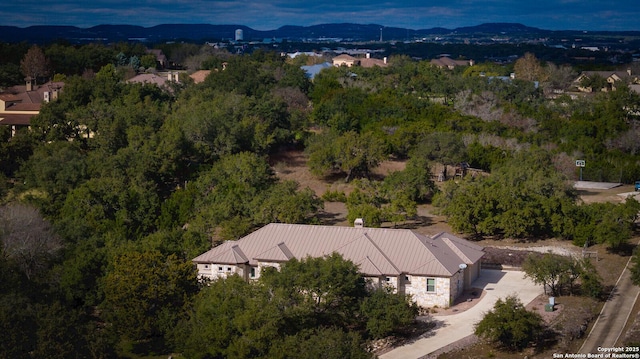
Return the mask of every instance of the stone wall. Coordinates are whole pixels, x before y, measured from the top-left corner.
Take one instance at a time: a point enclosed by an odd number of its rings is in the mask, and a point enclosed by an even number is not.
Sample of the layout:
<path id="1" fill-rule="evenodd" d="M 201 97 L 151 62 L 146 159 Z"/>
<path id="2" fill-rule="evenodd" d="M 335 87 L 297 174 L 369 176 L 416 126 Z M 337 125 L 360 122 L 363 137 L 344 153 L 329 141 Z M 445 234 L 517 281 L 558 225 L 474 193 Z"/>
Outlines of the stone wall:
<path id="1" fill-rule="evenodd" d="M 435 279 L 435 292 L 427 292 L 427 277 L 415 276 L 411 276 L 410 282 L 404 283 L 404 290 L 405 294 L 411 295 L 414 301 L 421 307 L 432 307 L 437 306 L 443 308 L 450 307 L 451 303 L 450 291 L 452 287 L 452 279 L 440 277 L 428 277 Z"/>

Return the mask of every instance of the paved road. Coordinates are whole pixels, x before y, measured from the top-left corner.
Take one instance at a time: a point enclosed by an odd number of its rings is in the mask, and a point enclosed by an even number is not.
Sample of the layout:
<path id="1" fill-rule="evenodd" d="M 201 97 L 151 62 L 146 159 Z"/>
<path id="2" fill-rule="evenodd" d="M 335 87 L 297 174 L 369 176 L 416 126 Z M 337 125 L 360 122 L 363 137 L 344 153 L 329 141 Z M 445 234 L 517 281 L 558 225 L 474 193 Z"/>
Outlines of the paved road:
<path id="1" fill-rule="evenodd" d="M 598 347 L 613 347 L 620 344 L 618 341 L 628 320 L 634 305 L 640 293 L 640 287 L 633 285 L 631 281 L 631 275 L 628 262 L 608 300 L 605 303 L 599 316 L 579 351 L 580 354 L 599 353 Z"/>
<path id="2" fill-rule="evenodd" d="M 434 317 L 438 325 L 429 337 L 419 339 L 414 342 L 395 349 L 380 356 L 381 359 L 415 359 L 426 355 L 472 334 L 474 324 L 483 318 L 484 313 L 490 310 L 499 298 L 503 298 L 516 294 L 525 305 L 543 293 L 542 287 L 534 284 L 530 279 L 524 277 L 524 273 L 517 271 L 503 271 L 482 269 L 480 277 L 473 283 L 473 287 L 483 289 L 487 291 L 483 298 L 471 308 L 459 314 L 438 317 Z"/>

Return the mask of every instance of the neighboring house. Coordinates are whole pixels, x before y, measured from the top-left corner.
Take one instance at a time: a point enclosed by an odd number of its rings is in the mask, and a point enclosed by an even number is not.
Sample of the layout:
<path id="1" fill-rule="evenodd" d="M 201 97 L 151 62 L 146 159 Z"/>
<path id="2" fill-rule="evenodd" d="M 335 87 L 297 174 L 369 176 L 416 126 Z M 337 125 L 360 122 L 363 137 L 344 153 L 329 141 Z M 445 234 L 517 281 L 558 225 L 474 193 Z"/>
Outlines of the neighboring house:
<path id="1" fill-rule="evenodd" d="M 380 67 L 387 67 L 388 65 L 387 60 L 387 56 L 382 59 L 371 58 L 369 53 L 368 53 L 364 59 L 360 59 L 360 66 L 365 68 L 369 68 L 377 66 Z"/>
<path id="2" fill-rule="evenodd" d="M 271 223 L 236 241 L 227 241 L 193 259 L 201 278 L 217 279 L 236 274 L 248 281 L 259 279 L 264 267 L 276 267 L 293 258 L 320 257 L 336 252 L 357 265 L 371 288 L 389 286 L 399 293 L 410 295 L 417 304 L 424 307 L 449 307 L 464 290 L 469 288 L 480 272 L 480 260 L 484 254 L 482 247 L 448 233 L 442 233 L 431 237 L 406 229 L 368 228 L 357 224 L 353 227 L 304 225 Z"/>
<path id="3" fill-rule="evenodd" d="M 179 83 L 179 72 L 170 71 L 163 75 L 156 74 L 152 73 L 145 73 L 137 75 L 131 78 L 126 81 L 128 83 L 153 84 L 173 94 L 173 88 L 168 84 L 175 83 Z"/>
<path id="4" fill-rule="evenodd" d="M 474 62 L 473 60 L 454 60 L 447 56 L 442 56 L 436 59 L 432 59 L 430 62 L 431 64 L 440 68 L 446 68 L 451 70 L 459 66 L 473 66 Z"/>
<path id="5" fill-rule="evenodd" d="M 586 92 L 594 92 L 595 89 L 591 87 L 585 87 L 581 85 L 585 79 L 590 79 L 597 76 L 606 80 L 607 85 L 601 89 L 598 90 L 603 91 L 615 91 L 617 86 L 622 83 L 631 84 L 636 84 L 640 83 L 640 79 L 637 75 L 633 75 L 630 69 L 626 71 L 583 71 L 574 82 L 579 91 Z"/>
<path id="6" fill-rule="evenodd" d="M 155 56 L 156 57 L 156 61 L 159 67 L 159 68 L 164 69 L 167 65 L 168 61 L 166 56 L 161 49 L 147 49 L 146 52 Z"/>
<path id="7" fill-rule="evenodd" d="M 379 59 L 371 58 L 369 53 L 367 53 L 364 58 L 357 58 L 347 54 L 343 54 L 335 57 L 332 60 L 333 66 L 339 67 L 342 66 L 352 67 L 353 66 L 360 66 L 366 68 L 370 68 L 375 66 L 382 67 L 387 67 L 388 65 L 386 56 L 383 60 Z"/>
<path id="8" fill-rule="evenodd" d="M 11 134 L 13 137 L 19 128 L 28 128 L 32 117 L 39 114 L 42 104 L 57 99 L 64 85 L 64 82 L 50 82 L 40 85 L 35 85 L 32 81 L 27 80 L 25 85 L 20 85 L 7 88 L 0 95 L 0 125 L 11 126 Z"/>
<path id="9" fill-rule="evenodd" d="M 332 64 L 337 67 L 344 66 L 350 67 L 359 65 L 360 61 L 360 59 L 354 57 L 346 54 L 342 54 L 342 55 L 337 56 L 332 59 Z"/>

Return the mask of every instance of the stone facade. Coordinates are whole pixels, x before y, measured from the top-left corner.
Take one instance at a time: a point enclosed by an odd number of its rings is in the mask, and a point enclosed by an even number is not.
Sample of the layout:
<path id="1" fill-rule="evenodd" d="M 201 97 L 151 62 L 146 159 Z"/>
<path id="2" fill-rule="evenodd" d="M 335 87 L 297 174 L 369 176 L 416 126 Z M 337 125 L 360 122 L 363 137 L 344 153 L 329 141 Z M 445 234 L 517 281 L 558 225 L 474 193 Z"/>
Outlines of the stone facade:
<path id="1" fill-rule="evenodd" d="M 365 277 L 368 289 L 379 289 L 383 287 L 392 287 L 394 292 L 410 295 L 419 306 L 427 308 L 434 307 L 446 308 L 451 306 L 455 300 L 479 276 L 479 265 L 470 266 L 467 270 L 455 273 L 452 277 L 434 277 L 414 276 L 406 274 L 399 276 Z M 246 266 L 239 266 L 224 264 L 196 264 L 200 278 L 207 278 L 213 280 L 220 278 L 226 278 L 232 275 L 238 275 L 246 280 L 256 280 L 260 278 L 260 274 L 264 268 L 271 267 L 280 269 L 281 264 L 273 262 L 258 262 L 258 267 Z M 435 291 L 428 291 L 427 284 L 428 279 L 433 279 L 435 283 Z"/>
<path id="2" fill-rule="evenodd" d="M 200 278 L 207 278 L 213 280 L 220 278 L 226 278 L 232 275 L 238 275 L 244 278 L 244 268 L 240 266 L 225 264 L 207 264 L 199 263 L 197 265 L 198 273 Z"/>
<path id="3" fill-rule="evenodd" d="M 412 296 L 412 298 L 420 307 L 432 307 L 436 306 L 445 308 L 451 306 L 452 300 L 450 291 L 451 287 L 451 278 L 412 276 L 410 282 L 404 284 L 404 293 Z M 427 279 L 435 279 L 435 291 L 431 292 L 427 290 Z"/>

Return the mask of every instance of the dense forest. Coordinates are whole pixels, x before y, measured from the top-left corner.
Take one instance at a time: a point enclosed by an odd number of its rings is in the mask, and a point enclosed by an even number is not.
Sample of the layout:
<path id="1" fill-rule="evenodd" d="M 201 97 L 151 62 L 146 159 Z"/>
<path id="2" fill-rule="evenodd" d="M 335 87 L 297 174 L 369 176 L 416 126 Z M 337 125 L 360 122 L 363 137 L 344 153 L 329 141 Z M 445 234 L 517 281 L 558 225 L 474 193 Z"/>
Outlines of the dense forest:
<path id="1" fill-rule="evenodd" d="M 367 292 L 355 265 L 337 256 L 293 261 L 250 285 L 237 278 L 199 283 L 191 259 L 222 241 L 236 239 L 270 222 L 316 223 L 325 199 L 346 202 L 350 219 L 362 217 L 369 226 L 394 226 L 415 216 L 418 203 L 434 203 L 455 230 L 474 238 L 563 238 L 578 245 L 604 243 L 614 251 L 627 243 L 640 207 L 634 199 L 622 204 L 581 204 L 569 181 L 577 179 L 576 159 L 586 160 L 585 180 L 630 183 L 640 179 L 640 95 L 623 83 L 614 91 L 596 91 L 573 98 L 567 94 L 578 74 L 570 65 L 543 62 L 530 52 L 510 65 L 482 63 L 466 68 L 442 69 L 404 55 L 390 56 L 388 68 L 326 68 L 311 82 L 299 67 L 311 58 L 289 59 L 276 52 L 258 50 L 244 56 L 193 44 L 168 44 L 163 47 L 171 61 L 189 71 L 212 69 L 204 82 L 196 84 L 183 74 L 180 82 L 167 87 L 124 82 L 135 73 L 154 70 L 155 64 L 141 45 L 124 44 L 72 46 L 57 42 L 41 49 L 44 66 L 31 77 L 65 81 L 61 97 L 44 105 L 30 126 L 12 137 L 9 128 L 0 125 L 0 297 L 0 358 L 87 358 L 142 357 L 174 353 L 191 358 L 245 358 L 368 357 L 367 341 L 402 331 L 418 312 L 408 299 L 386 291 Z M 284 149 L 305 150 L 312 173 L 321 178 L 338 177 L 353 184 L 353 192 L 317 194 L 293 181 L 279 181 L 269 157 Z M 23 44 L 0 44 L 0 87 L 22 83 L 33 47 Z M 433 168 L 464 164 L 483 173 L 436 185 Z M 406 168 L 380 179 L 370 176 L 372 169 L 387 159 L 405 160 Z"/>

